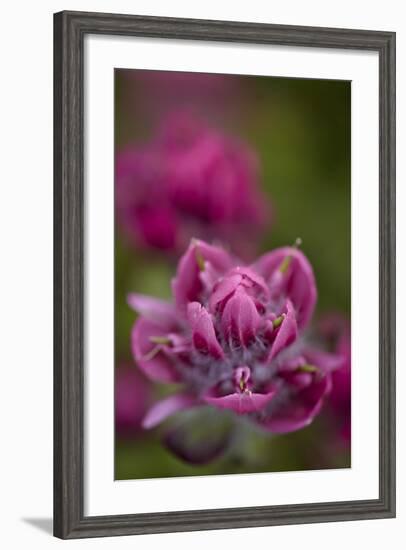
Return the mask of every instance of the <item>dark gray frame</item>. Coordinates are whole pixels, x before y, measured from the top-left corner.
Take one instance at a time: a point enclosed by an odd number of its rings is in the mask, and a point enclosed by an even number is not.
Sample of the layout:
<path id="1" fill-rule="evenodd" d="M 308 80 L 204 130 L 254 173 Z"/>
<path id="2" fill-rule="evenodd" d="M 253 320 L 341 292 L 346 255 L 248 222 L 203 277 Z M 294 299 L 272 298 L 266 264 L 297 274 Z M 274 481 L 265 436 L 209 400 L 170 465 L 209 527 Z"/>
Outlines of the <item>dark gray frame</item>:
<path id="1" fill-rule="evenodd" d="M 61 12 L 54 15 L 54 427 L 54 535 L 61 538 L 73 538 L 260 526 L 395 517 L 395 33 L 389 32 L 289 26 L 77 12 Z M 271 44 L 375 51 L 379 53 L 380 102 L 380 268 L 380 329 L 379 358 L 380 365 L 379 418 L 379 498 L 375 500 L 273 506 L 92 517 L 84 516 L 83 507 L 84 474 L 83 469 L 83 352 L 84 346 L 83 323 L 83 40 L 86 34 L 97 34 Z"/>

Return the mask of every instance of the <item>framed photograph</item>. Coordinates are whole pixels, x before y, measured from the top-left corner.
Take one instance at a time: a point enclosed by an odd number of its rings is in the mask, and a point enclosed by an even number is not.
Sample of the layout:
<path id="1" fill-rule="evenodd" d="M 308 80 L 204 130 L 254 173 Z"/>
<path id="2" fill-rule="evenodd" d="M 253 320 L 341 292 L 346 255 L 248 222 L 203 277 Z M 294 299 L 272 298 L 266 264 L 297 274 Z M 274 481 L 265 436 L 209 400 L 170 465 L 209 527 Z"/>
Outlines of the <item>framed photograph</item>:
<path id="1" fill-rule="evenodd" d="M 395 33 L 387 32 L 72 12 L 61 12 L 54 16 L 54 275 L 54 534 L 61 539 L 395 517 Z"/>

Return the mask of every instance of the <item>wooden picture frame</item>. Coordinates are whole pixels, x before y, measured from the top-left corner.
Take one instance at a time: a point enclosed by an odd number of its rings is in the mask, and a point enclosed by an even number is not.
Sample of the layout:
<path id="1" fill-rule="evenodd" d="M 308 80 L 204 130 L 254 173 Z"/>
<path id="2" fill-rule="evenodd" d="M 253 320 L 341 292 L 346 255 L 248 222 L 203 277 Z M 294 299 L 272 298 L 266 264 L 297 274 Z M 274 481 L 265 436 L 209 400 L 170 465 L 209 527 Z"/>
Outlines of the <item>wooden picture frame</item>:
<path id="1" fill-rule="evenodd" d="M 62 12 L 54 15 L 54 323 L 54 535 L 61 538 L 72 538 L 186 531 L 394 517 L 395 513 L 395 34 L 390 32 L 305 27 L 92 13 Z M 379 150 L 380 166 L 379 199 L 380 208 L 379 267 L 380 340 L 379 347 L 379 499 L 372 500 L 272 506 L 90 517 L 83 514 L 84 474 L 83 468 L 84 428 L 83 362 L 84 354 L 84 204 L 83 95 L 83 42 L 86 34 L 118 35 L 167 39 L 185 39 L 373 51 L 379 54 L 380 110 L 379 114 L 380 142 Z"/>

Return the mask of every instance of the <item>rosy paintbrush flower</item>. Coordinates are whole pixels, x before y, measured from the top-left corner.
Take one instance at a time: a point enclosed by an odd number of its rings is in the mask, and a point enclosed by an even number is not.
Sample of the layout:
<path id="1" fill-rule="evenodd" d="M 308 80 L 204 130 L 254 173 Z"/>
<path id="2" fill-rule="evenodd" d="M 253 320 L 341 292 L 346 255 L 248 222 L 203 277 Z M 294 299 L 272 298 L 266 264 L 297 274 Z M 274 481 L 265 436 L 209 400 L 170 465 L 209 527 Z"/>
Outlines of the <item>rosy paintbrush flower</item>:
<path id="1" fill-rule="evenodd" d="M 246 146 L 234 139 L 209 128 L 190 116 L 178 113 L 167 120 L 152 140 L 142 147 L 138 145 L 119 152 L 116 159 L 116 203 L 118 223 L 130 239 L 138 245 L 155 249 L 170 251 L 184 250 L 191 238 L 195 236 L 211 240 L 215 238 L 243 255 L 249 254 L 252 244 L 258 240 L 259 232 L 264 229 L 270 212 L 266 199 L 259 189 L 258 164 L 254 153 Z"/>
<path id="2" fill-rule="evenodd" d="M 342 358 L 342 366 L 332 374 L 332 390 L 328 402 L 328 407 L 330 415 L 334 418 L 334 422 L 338 430 L 338 438 L 342 444 L 349 445 L 351 440 L 351 336 L 350 325 L 343 315 L 337 313 L 333 313 L 323 317 L 321 321 L 319 329 L 322 336 L 325 340 L 330 342 L 330 346 L 333 351 Z"/>
<path id="3" fill-rule="evenodd" d="M 131 437 L 140 433 L 142 420 L 151 402 L 151 384 L 133 365 L 125 364 L 119 365 L 115 370 L 115 424 L 116 434 L 120 437 Z"/>
<path id="4" fill-rule="evenodd" d="M 203 405 L 245 416 L 269 432 L 282 433 L 297 430 L 310 424 L 321 408 L 325 397 L 330 390 L 332 372 L 341 365 L 341 358 L 309 346 L 302 335 L 312 316 L 317 295 L 313 269 L 304 254 L 295 247 L 280 248 L 266 254 L 250 265 L 243 265 L 223 249 L 200 240 L 193 240 L 179 262 L 176 275 L 172 283 L 173 303 L 135 294 L 128 295 L 129 304 L 140 314 L 132 330 L 132 350 L 137 364 L 147 377 L 157 382 L 179 383 L 179 392 L 157 403 L 147 414 L 143 422 L 144 428 L 152 428 L 177 411 Z"/>

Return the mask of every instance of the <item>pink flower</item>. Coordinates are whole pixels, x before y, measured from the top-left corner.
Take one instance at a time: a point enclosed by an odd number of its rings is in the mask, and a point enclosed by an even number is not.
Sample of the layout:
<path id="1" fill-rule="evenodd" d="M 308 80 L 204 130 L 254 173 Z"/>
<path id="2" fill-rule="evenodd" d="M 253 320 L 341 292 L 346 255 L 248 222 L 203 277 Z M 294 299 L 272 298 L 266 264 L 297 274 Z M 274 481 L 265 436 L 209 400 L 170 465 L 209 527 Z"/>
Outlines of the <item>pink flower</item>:
<path id="1" fill-rule="evenodd" d="M 281 248 L 268 253 L 249 266 L 243 265 L 221 248 L 199 240 L 193 240 L 179 262 L 177 272 L 172 284 L 174 303 L 169 303 L 134 294 L 129 295 L 129 303 L 140 315 L 132 330 L 132 349 L 137 364 L 147 377 L 157 382 L 178 383 L 181 390 L 153 406 L 144 419 L 143 426 L 150 429 L 176 412 L 203 405 L 245 416 L 266 430 L 277 433 L 294 431 L 309 425 L 321 409 L 324 398 L 330 392 L 332 372 L 342 364 L 342 358 L 310 347 L 302 335 L 310 320 L 316 303 L 317 293 L 312 267 L 303 253 L 294 247 Z"/>
<path id="2" fill-rule="evenodd" d="M 324 316 L 320 324 L 320 332 L 324 339 L 330 342 L 330 346 L 334 351 L 338 355 L 342 358 L 342 366 L 332 374 L 332 390 L 328 402 L 330 415 L 334 418 L 334 422 L 337 427 L 337 438 L 341 443 L 346 445 L 350 444 L 351 438 L 351 336 L 349 323 L 343 316 L 337 313 Z"/>
<path id="3" fill-rule="evenodd" d="M 144 146 L 135 146 L 119 153 L 116 160 L 116 202 L 118 223 L 130 239 L 138 245 L 160 250 L 175 251 L 183 250 L 193 235 L 207 239 L 217 238 L 243 255 L 249 253 L 260 232 L 265 226 L 268 210 L 265 197 L 260 193 L 258 185 L 258 168 L 255 156 L 246 146 L 205 126 L 188 115 L 177 114 L 166 121 L 152 141 Z"/>
<path id="4" fill-rule="evenodd" d="M 125 92 L 120 98 L 125 101 L 126 113 L 132 111 L 137 118 L 137 123 L 141 118 L 141 123 L 148 123 L 152 120 L 159 120 L 169 112 L 180 109 L 188 109 L 215 120 L 235 117 L 237 111 L 241 117 L 241 110 L 244 99 L 245 80 L 237 75 L 227 75 L 191 72 L 138 70 L 122 70 L 121 75 L 122 82 Z"/>
<path id="5" fill-rule="evenodd" d="M 141 422 L 149 406 L 151 399 L 151 385 L 147 379 L 133 366 L 126 364 L 120 364 L 115 370 L 115 422 L 116 434 L 121 437 L 131 437 L 141 432 Z"/>

